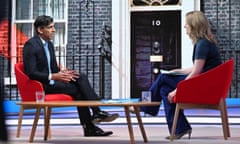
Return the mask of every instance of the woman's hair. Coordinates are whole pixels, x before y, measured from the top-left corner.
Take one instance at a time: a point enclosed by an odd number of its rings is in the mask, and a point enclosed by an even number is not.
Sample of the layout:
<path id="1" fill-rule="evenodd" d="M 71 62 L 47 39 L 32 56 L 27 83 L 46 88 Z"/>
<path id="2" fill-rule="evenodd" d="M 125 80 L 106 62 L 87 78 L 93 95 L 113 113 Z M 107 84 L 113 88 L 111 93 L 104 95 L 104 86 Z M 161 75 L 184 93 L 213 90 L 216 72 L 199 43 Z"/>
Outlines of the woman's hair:
<path id="1" fill-rule="evenodd" d="M 186 14 L 186 23 L 190 28 L 190 32 L 189 36 L 192 40 L 193 44 L 194 44 L 201 38 L 205 38 L 212 42 L 212 43 L 217 44 L 217 42 L 211 30 L 210 24 L 206 16 L 200 11 L 191 11 Z"/>
<path id="2" fill-rule="evenodd" d="M 37 29 L 40 27 L 44 27 L 47 26 L 53 22 L 53 18 L 49 16 L 43 15 L 39 16 L 38 16 L 35 21 L 34 24 L 35 31 L 38 35 L 38 33 Z"/>

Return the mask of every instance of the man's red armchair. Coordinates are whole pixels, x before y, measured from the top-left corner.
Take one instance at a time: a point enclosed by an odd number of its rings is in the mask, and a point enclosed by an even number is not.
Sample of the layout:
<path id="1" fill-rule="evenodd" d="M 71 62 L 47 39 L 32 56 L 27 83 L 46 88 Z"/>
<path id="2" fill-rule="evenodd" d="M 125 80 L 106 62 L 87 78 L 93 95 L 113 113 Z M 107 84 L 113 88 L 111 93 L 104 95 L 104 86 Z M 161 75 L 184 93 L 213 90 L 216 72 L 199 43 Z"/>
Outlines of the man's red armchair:
<path id="1" fill-rule="evenodd" d="M 226 106 L 226 102 L 225 100 L 228 94 L 231 85 L 233 73 L 234 65 L 234 61 L 231 59 L 229 60 L 215 68 L 190 79 L 182 81 L 178 84 L 177 89 L 176 95 L 174 98 L 174 102 L 176 103 L 176 107 L 173 125 L 170 139 L 173 140 L 179 113 L 180 110 L 197 108 L 202 109 L 214 109 L 219 110 L 221 115 L 222 123 L 224 137 L 225 141 L 230 135 L 227 110 Z"/>
<path id="2" fill-rule="evenodd" d="M 35 101 L 36 99 L 35 92 L 38 91 L 44 91 L 42 84 L 38 81 L 29 79 L 29 77 L 24 73 L 23 64 L 21 63 L 16 63 L 14 69 L 15 67 L 15 72 L 17 84 L 18 89 L 21 97 L 21 101 Z M 45 97 L 45 101 L 71 101 L 73 100 L 71 96 L 70 95 L 62 94 L 46 94 Z M 25 109 L 36 109 L 37 111 L 37 107 L 32 107 L 21 105 L 19 115 L 18 122 L 17 135 L 15 136 L 19 137 L 20 135 L 21 128 L 23 115 Z M 33 125 L 33 129 L 35 130 L 37 126 L 37 121 L 38 123 L 39 116 L 35 116 L 36 119 Z M 46 107 L 44 109 L 45 121 L 46 119 L 47 110 L 48 112 L 49 110 L 51 114 L 51 109 L 50 109 Z M 30 139 L 30 142 L 34 141 L 32 140 L 34 139 Z"/>

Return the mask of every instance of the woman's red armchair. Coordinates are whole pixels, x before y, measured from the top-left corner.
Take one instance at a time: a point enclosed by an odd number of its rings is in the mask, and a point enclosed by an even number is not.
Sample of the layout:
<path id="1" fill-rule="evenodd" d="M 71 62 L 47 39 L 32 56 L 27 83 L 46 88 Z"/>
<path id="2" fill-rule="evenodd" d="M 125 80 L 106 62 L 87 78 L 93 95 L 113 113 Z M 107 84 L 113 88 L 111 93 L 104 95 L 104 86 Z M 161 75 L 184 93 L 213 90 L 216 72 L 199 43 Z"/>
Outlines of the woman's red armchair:
<path id="1" fill-rule="evenodd" d="M 176 127 L 176 125 L 179 113 L 179 110 L 198 108 L 209 109 L 215 109 L 220 111 L 221 115 L 223 130 L 224 135 L 224 139 L 226 139 L 231 136 L 230 135 L 226 105 L 226 101 L 225 100 L 228 94 L 231 85 L 233 73 L 234 63 L 235 62 L 231 59 L 213 69 L 199 75 L 193 78 L 186 80 L 183 81 L 178 84 L 177 89 L 176 95 L 174 98 L 174 102 L 176 103 L 176 107 L 174 119 L 171 136 L 171 140 L 173 140 Z"/>

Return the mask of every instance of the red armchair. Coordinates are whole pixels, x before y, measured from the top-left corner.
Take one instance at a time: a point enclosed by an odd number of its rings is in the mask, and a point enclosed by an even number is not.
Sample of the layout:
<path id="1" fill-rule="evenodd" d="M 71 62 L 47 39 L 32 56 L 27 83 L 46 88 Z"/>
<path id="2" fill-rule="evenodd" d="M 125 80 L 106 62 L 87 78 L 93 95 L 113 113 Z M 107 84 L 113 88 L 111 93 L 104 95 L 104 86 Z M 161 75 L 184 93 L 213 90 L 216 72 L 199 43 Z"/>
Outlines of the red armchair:
<path id="1" fill-rule="evenodd" d="M 15 67 L 15 72 L 17 84 L 18 89 L 21 97 L 21 101 L 34 101 L 36 100 L 35 93 L 37 91 L 44 91 L 42 84 L 38 81 L 29 79 L 29 78 L 24 72 L 22 63 L 16 63 L 14 69 Z M 46 94 L 45 97 L 45 101 L 71 101 L 73 100 L 71 96 L 64 94 Z M 20 135 L 21 128 L 23 115 L 25 109 L 36 109 L 37 111 L 37 107 L 30 107 L 21 105 L 19 115 L 18 122 L 17 135 L 15 136 L 19 137 Z M 33 124 L 33 129 L 35 130 L 36 128 L 39 117 L 40 116 L 35 116 L 36 120 L 34 121 L 37 122 Z M 46 117 L 47 111 L 51 111 L 52 110 L 46 107 L 44 109 L 45 120 L 46 122 Z M 33 139 L 29 141 L 32 142 L 33 140 Z"/>
<path id="2" fill-rule="evenodd" d="M 222 123 L 224 137 L 225 141 L 229 136 L 230 138 L 230 133 L 228 119 L 226 104 L 225 100 L 228 94 L 231 84 L 233 72 L 234 65 L 234 61 L 231 59 L 222 64 L 215 68 L 199 75 L 193 78 L 186 80 L 183 81 L 178 84 L 177 89 L 176 95 L 174 98 L 174 102 L 176 103 L 176 107 L 173 125 L 170 139 L 173 141 L 178 117 L 179 113 L 180 110 L 197 108 L 206 109 L 212 109 L 219 110 L 221 115 Z"/>

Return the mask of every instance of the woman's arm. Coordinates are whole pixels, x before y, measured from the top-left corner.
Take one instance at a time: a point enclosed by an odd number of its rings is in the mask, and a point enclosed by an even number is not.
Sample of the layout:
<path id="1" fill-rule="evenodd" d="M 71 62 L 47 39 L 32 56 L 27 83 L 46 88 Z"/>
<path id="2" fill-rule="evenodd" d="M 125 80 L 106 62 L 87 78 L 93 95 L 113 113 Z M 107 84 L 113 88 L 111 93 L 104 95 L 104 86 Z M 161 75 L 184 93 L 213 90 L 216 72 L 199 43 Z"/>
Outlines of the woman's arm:
<path id="1" fill-rule="evenodd" d="M 195 62 L 194 63 L 191 71 L 186 78 L 187 79 L 188 79 L 195 76 L 200 74 L 201 73 L 203 68 L 205 64 L 205 59 L 197 59 L 193 61 Z"/>
<path id="2" fill-rule="evenodd" d="M 201 73 L 203 68 L 205 64 L 205 59 L 196 59 L 194 62 L 193 67 L 185 69 L 180 69 L 179 70 L 180 73 L 180 70 L 182 70 L 182 72 L 189 72 L 188 76 L 185 78 L 188 79 L 200 74 Z M 173 99 L 173 98 L 176 94 L 176 90 L 178 89 L 176 89 L 174 90 L 168 94 L 168 99 L 171 104 Z"/>

